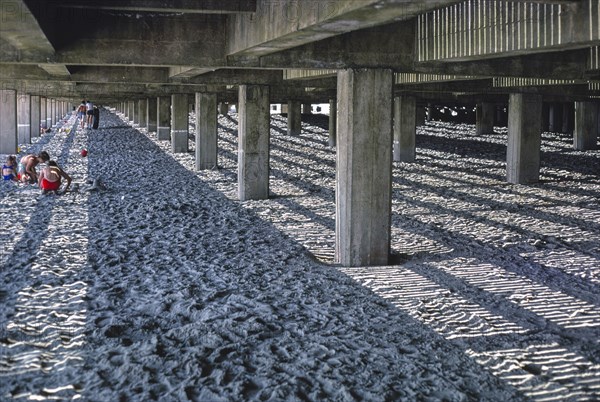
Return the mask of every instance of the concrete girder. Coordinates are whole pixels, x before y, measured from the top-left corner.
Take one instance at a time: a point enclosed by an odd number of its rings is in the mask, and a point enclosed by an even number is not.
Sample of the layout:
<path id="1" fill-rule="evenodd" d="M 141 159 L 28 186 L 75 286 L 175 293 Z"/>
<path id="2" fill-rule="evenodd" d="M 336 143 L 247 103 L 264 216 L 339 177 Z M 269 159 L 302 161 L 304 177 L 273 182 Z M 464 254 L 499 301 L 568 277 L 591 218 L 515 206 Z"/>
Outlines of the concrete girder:
<path id="1" fill-rule="evenodd" d="M 115 10 L 140 12 L 181 13 L 220 14 L 233 13 L 250 13 L 256 11 L 256 0 L 229 0 L 225 1 L 209 0 L 145 0 L 141 5 L 139 1 L 131 0 L 108 1 L 104 0 L 89 0 L 84 3 L 74 0 L 52 0 L 48 2 L 58 7 L 83 8 L 97 10 Z"/>
<path id="2" fill-rule="evenodd" d="M 70 77 L 70 72 L 68 68 L 64 65 L 58 64 L 40 64 L 39 67 L 48 73 L 52 76 L 57 77 L 59 77 L 63 79 Z"/>
<path id="3" fill-rule="evenodd" d="M 345 33 L 388 23 L 394 21 L 410 19 L 424 12 L 460 2 L 452 0 L 425 1 L 409 0 L 400 1 L 394 0 L 380 0 L 310 1 L 302 2 L 295 0 L 258 0 L 256 11 L 252 18 L 242 15 L 231 15 L 228 21 L 228 33 L 227 54 L 234 59 L 255 58 Z"/>
<path id="4" fill-rule="evenodd" d="M 23 0 L 0 0 L 0 43 L 4 44 L 0 48 L 0 60 L 6 60 L 5 57 L 10 56 L 17 59 L 28 59 L 35 56 L 41 64 L 48 59 L 53 57 L 55 49 L 35 17 Z"/>
<path id="5" fill-rule="evenodd" d="M 242 69 L 218 69 L 220 70 L 213 71 L 200 75 L 194 77 L 181 80 L 182 83 L 191 84 L 206 84 L 239 85 L 245 84 L 268 85 L 272 85 L 281 84 L 283 81 L 283 75 L 281 70 L 264 70 Z"/>
<path id="6" fill-rule="evenodd" d="M 263 56 L 250 62 L 264 68 L 301 68 L 324 69 L 339 69 L 351 67 L 370 68 L 386 67 L 399 71 L 412 71 L 414 63 L 414 48 L 415 24 L 410 20 L 343 34 L 287 50 Z"/>
<path id="7" fill-rule="evenodd" d="M 155 67 L 131 67 L 105 66 L 101 67 L 97 66 L 78 66 L 72 68 L 71 80 L 79 82 L 100 83 L 169 83 L 169 74 L 167 68 Z"/>

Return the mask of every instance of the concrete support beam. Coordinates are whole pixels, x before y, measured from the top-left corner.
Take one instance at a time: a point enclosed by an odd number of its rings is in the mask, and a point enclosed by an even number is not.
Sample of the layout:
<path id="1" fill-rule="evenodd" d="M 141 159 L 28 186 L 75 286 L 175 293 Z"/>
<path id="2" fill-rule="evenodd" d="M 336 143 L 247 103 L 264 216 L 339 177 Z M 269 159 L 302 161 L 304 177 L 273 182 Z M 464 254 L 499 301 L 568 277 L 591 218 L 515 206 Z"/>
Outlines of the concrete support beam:
<path id="1" fill-rule="evenodd" d="M 188 143 L 189 127 L 189 107 L 187 94 L 173 94 L 171 97 L 171 136 L 172 152 L 177 153 L 186 153 L 189 149 Z"/>
<path id="2" fill-rule="evenodd" d="M 328 125 L 329 134 L 328 143 L 330 147 L 336 147 L 337 143 L 337 99 L 329 99 L 329 108 L 330 112 L 329 117 L 329 127 Z"/>
<path id="3" fill-rule="evenodd" d="M 32 138 L 40 136 L 41 109 L 41 97 L 36 95 L 32 95 L 30 99 L 30 130 Z"/>
<path id="4" fill-rule="evenodd" d="M 288 101 L 287 120 L 287 135 L 299 135 L 301 132 L 301 104 L 299 101 L 295 101 L 291 100 L 293 101 Z"/>
<path id="5" fill-rule="evenodd" d="M 575 102 L 575 120 L 574 143 L 574 149 L 584 151 L 597 149 L 599 117 L 599 107 L 597 103 L 587 101 L 589 102 Z"/>
<path id="6" fill-rule="evenodd" d="M 507 182 L 515 184 L 525 184 L 536 183 L 539 179 L 542 121 L 542 96 L 533 94 L 520 94 L 514 93 L 510 95 L 509 102 L 507 158 Z"/>
<path id="7" fill-rule="evenodd" d="M 355 70 L 349 69 L 338 72 L 337 96 L 338 102 L 338 126 L 336 216 L 336 262 L 346 266 L 387 265 L 390 253 L 391 223 L 392 155 L 390 151 L 392 145 L 392 90 L 393 74 L 389 69 Z"/>
<path id="8" fill-rule="evenodd" d="M 416 157 L 416 97 L 407 95 L 394 98 L 394 130 L 393 153 L 393 160 L 399 162 L 414 162 Z"/>
<path id="9" fill-rule="evenodd" d="M 150 132 L 157 132 L 157 97 L 151 97 L 146 99 L 146 109 L 147 115 L 146 113 L 147 131 Z"/>
<path id="10" fill-rule="evenodd" d="M 157 116 L 158 120 L 157 133 L 158 140 L 171 140 L 171 97 L 162 96 L 157 98 Z"/>
<path id="11" fill-rule="evenodd" d="M 17 152 L 18 142 L 17 117 L 17 93 L 13 90 L 0 90 L 0 154 L 13 154 Z"/>
<path id="12" fill-rule="evenodd" d="M 488 102 L 481 102 L 476 105 L 476 135 L 480 136 L 487 134 L 493 134 L 494 130 L 495 104 Z"/>
<path id="13" fill-rule="evenodd" d="M 31 143 L 31 96 L 26 94 L 18 94 L 17 99 L 17 111 L 18 143 L 20 144 L 27 144 Z"/>
<path id="14" fill-rule="evenodd" d="M 139 124 L 140 128 L 145 128 L 147 125 L 147 99 L 142 99 L 138 100 L 138 112 Z"/>
<path id="15" fill-rule="evenodd" d="M 217 140 L 218 136 L 217 125 L 217 95 L 209 93 L 197 93 L 195 98 L 196 104 L 196 147 L 195 154 L 196 170 L 215 169 L 217 166 Z"/>
<path id="16" fill-rule="evenodd" d="M 238 156 L 238 193 L 240 201 L 263 199 L 267 199 L 269 195 L 269 152 L 270 130 L 270 110 L 269 87 L 260 85 L 240 85 L 239 90 L 239 120 L 238 141 L 239 145 Z"/>

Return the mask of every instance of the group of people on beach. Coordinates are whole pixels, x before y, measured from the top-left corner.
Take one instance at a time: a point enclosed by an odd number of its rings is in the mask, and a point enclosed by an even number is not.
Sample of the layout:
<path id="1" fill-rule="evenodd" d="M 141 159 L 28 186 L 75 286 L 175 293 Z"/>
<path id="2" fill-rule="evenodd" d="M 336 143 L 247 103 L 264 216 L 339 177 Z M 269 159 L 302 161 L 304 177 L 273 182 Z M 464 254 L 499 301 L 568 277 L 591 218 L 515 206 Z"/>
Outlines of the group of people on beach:
<path id="1" fill-rule="evenodd" d="M 99 125 L 99 120 L 100 112 L 99 108 L 95 105 L 89 100 L 82 100 L 81 104 L 79 105 L 75 111 L 78 118 L 80 118 L 80 125 L 81 129 L 86 128 L 90 128 L 97 129 Z"/>
<path id="2" fill-rule="evenodd" d="M 38 154 L 29 154 L 22 157 L 18 163 L 15 155 L 9 155 L 2 167 L 2 175 L 4 181 L 12 181 L 36 185 L 37 184 L 43 193 L 53 192 L 59 194 L 63 178 L 66 182 L 66 186 L 63 191 L 63 193 L 69 189 L 72 179 L 54 160 L 50 160 L 49 154 L 45 151 L 43 151 Z M 38 175 L 36 168 L 40 163 L 47 163 L 46 167 L 42 168 Z"/>

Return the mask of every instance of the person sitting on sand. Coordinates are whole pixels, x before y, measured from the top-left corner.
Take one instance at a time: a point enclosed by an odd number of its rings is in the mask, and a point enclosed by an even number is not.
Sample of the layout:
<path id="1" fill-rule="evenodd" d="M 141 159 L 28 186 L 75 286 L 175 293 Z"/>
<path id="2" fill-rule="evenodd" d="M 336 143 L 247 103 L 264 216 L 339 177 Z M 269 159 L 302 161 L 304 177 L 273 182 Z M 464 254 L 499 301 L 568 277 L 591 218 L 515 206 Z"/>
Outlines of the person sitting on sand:
<path id="1" fill-rule="evenodd" d="M 62 177 L 68 182 L 63 192 L 66 192 L 69 188 L 72 179 L 65 171 L 61 169 L 55 161 L 51 160 L 45 168 L 41 170 L 39 177 L 39 186 L 44 194 L 50 191 L 54 191 L 57 195 L 62 183 Z"/>
<path id="2" fill-rule="evenodd" d="M 17 163 L 15 155 L 9 155 L 5 164 L 3 165 L 2 169 L 3 181 L 18 181 L 17 176 Z"/>
<path id="3" fill-rule="evenodd" d="M 22 182 L 27 182 L 27 181 L 31 184 L 35 184 L 38 180 L 38 176 L 35 167 L 40 163 L 49 161 L 49 156 L 46 151 L 42 151 L 39 155 L 30 154 L 22 157 L 18 166 L 18 170 L 17 172 Z"/>

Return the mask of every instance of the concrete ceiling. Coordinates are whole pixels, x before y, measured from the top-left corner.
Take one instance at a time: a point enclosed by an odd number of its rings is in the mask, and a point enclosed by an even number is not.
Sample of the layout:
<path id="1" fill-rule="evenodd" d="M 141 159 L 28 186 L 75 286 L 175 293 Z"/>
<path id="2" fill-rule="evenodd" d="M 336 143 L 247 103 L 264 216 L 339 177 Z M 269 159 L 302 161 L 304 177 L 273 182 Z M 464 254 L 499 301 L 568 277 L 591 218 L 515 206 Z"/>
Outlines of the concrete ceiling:
<path id="1" fill-rule="evenodd" d="M 285 0 L 124 0 L 0 0 L 0 79 L 2 87 L 45 96 L 77 99 L 83 97 L 101 100 L 161 95 L 178 92 L 226 91 L 227 85 L 264 84 L 276 86 L 283 102 L 287 96 L 325 99 L 335 95 L 335 70 L 347 68 L 389 68 L 398 73 L 411 73 L 420 78 L 414 82 L 398 81 L 397 91 L 437 92 L 440 97 L 456 93 L 456 83 L 440 84 L 435 76 L 473 77 L 468 92 L 473 95 L 494 95 L 520 90 L 575 97 L 587 97 L 597 95 L 584 84 L 600 76 L 596 53 L 600 44 L 599 13 L 597 0 L 568 1 L 502 2 L 438 0 L 333 0 L 311 1 Z M 538 78 L 543 80 L 578 79 L 576 86 L 539 80 L 536 85 L 494 86 L 493 77 Z M 301 79 L 285 79 L 293 69 L 306 71 Z M 423 80 L 424 75 L 433 77 L 429 83 Z"/>

